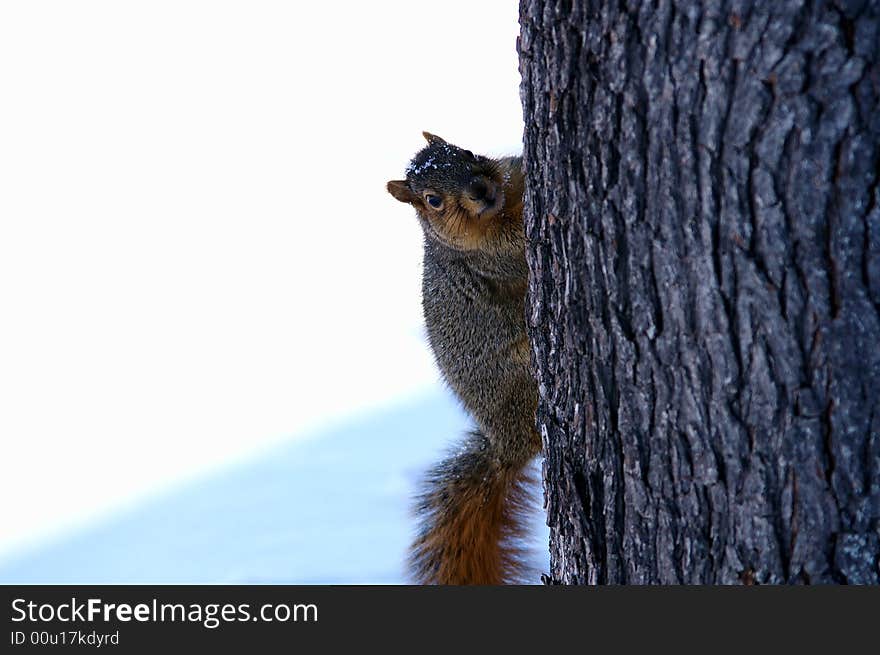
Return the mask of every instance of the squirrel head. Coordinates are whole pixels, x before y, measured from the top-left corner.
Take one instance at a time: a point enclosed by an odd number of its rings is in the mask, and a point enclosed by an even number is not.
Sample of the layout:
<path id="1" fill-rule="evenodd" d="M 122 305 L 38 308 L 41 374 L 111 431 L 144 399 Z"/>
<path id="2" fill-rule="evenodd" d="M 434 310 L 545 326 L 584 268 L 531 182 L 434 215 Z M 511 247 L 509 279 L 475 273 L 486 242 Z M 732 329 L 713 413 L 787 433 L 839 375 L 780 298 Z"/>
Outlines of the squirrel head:
<path id="1" fill-rule="evenodd" d="M 387 183 L 387 191 L 398 200 L 410 204 L 415 208 L 427 236 L 457 250 L 493 252 L 521 244 L 521 236 L 522 175 L 518 161 L 514 166 L 511 159 L 498 160 L 475 154 L 427 132 L 422 133 L 429 144 L 416 154 L 406 169 L 406 180 L 392 180 Z"/>

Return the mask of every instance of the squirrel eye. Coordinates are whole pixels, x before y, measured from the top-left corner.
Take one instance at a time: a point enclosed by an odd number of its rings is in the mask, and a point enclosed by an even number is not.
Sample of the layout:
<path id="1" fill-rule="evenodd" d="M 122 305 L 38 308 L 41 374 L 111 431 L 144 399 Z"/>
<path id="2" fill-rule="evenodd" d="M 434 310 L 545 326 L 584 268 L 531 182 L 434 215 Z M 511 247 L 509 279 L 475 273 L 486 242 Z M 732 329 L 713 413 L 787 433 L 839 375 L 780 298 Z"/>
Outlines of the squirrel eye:
<path id="1" fill-rule="evenodd" d="M 426 194 L 425 198 L 428 204 L 432 206 L 433 208 L 438 209 L 442 206 L 443 203 L 441 198 L 439 196 L 430 194 Z"/>

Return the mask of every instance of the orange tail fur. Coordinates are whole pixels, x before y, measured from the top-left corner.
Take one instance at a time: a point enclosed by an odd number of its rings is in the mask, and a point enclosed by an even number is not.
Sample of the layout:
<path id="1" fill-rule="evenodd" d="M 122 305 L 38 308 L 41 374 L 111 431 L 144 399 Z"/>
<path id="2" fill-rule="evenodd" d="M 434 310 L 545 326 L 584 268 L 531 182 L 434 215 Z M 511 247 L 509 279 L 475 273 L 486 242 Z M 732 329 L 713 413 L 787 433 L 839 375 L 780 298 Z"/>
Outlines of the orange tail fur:
<path id="1" fill-rule="evenodd" d="M 525 519 L 531 504 L 530 488 L 534 483 L 529 471 L 528 460 L 507 464 L 494 458 L 487 437 L 475 431 L 462 451 L 450 457 L 430 472 L 418 509 L 424 529 L 411 547 L 410 566 L 416 580 L 423 584 L 489 585 L 521 583 L 525 581 L 527 550 L 525 543 L 527 531 Z"/>

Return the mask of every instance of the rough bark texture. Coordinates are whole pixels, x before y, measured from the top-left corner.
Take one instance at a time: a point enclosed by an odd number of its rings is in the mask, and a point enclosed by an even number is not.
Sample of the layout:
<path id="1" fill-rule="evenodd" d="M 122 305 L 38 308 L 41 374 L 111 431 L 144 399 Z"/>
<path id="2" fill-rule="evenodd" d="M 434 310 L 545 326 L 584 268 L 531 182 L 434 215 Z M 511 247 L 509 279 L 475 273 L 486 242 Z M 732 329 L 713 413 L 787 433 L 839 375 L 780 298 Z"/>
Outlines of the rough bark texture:
<path id="1" fill-rule="evenodd" d="M 880 2 L 522 0 L 520 47 L 525 120 L 526 226 L 531 274 L 529 324 L 540 391 L 538 423 L 544 438 L 546 494 L 551 532 L 551 581 L 563 583 L 880 583 L 880 301 Z"/>

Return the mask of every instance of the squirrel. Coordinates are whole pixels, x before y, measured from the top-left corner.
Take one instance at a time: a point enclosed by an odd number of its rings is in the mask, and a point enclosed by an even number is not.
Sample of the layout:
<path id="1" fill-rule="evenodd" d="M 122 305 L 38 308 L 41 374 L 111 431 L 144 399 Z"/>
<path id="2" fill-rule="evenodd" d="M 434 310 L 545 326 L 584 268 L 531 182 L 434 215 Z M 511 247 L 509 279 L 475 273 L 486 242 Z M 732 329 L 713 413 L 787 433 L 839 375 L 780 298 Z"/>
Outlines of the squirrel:
<path id="1" fill-rule="evenodd" d="M 525 308 L 528 273 L 522 215 L 524 180 L 521 157 L 492 158 L 477 155 L 424 131 L 428 145 L 416 154 L 406 170 L 406 179 L 387 182 L 387 190 L 396 200 L 413 205 L 424 233 L 422 302 L 429 343 L 443 378 L 477 425 L 459 448 L 428 473 L 417 507 L 421 530 L 408 552 L 410 568 L 416 581 L 423 584 L 501 584 L 525 582 L 525 513 L 529 506 L 530 463 L 541 450 L 541 440 L 535 425 L 538 391 L 531 370 Z"/>

